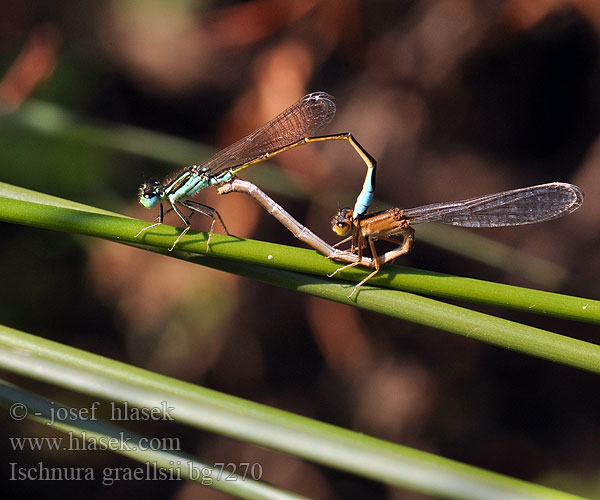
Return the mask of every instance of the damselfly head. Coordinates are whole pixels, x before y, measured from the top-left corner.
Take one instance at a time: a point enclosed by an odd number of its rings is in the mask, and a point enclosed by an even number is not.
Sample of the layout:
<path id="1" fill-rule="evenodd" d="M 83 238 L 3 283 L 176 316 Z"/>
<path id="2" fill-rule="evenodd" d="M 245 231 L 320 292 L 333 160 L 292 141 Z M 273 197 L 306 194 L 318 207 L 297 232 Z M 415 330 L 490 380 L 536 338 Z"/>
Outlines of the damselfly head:
<path id="1" fill-rule="evenodd" d="M 350 230 L 352 226 L 353 218 L 353 210 L 350 208 L 341 208 L 333 218 L 331 223 L 332 229 L 337 235 L 341 236 L 345 236 Z"/>
<path id="2" fill-rule="evenodd" d="M 151 180 L 146 182 L 140 187 L 139 194 L 139 202 L 146 208 L 151 208 L 157 205 L 157 204 L 162 197 L 164 192 L 164 188 L 160 182 L 156 180 Z"/>

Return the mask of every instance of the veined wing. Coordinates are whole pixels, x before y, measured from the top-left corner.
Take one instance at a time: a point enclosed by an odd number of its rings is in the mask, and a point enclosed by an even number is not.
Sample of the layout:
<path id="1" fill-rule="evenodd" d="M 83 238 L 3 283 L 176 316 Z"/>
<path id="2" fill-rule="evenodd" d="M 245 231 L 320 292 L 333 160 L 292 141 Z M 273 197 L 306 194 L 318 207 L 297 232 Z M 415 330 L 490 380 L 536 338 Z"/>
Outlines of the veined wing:
<path id="1" fill-rule="evenodd" d="M 403 210 L 403 215 L 413 224 L 429 222 L 437 222 L 466 227 L 494 227 L 522 225 L 547 221 L 567 214 L 579 208 L 583 201 L 583 191 L 578 187 L 571 184 L 555 182 L 546 184 L 517 189 L 454 202 L 449 202 L 434 204 Z"/>
<path id="2" fill-rule="evenodd" d="M 298 141 L 305 137 L 318 135 L 318 133 L 332 121 L 336 111 L 336 107 L 333 101 L 333 97 L 324 92 L 317 92 L 308 94 L 267 123 L 244 138 L 220 151 L 201 165 L 210 169 L 211 174 L 215 176 L 229 168 L 241 165 L 255 159 L 268 152 L 273 152 Z"/>

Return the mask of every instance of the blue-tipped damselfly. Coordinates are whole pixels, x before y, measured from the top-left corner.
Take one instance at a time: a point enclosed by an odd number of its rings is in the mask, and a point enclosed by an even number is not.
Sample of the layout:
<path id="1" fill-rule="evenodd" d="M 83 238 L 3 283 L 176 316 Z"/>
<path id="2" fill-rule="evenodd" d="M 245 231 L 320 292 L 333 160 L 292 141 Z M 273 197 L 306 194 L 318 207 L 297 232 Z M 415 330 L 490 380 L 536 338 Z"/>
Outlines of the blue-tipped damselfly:
<path id="1" fill-rule="evenodd" d="M 355 207 L 356 214 L 365 213 L 373 196 L 376 162 L 350 133 L 345 133 L 319 136 L 318 133 L 330 123 L 335 114 L 336 108 L 332 97 L 324 92 L 315 92 L 307 95 L 261 127 L 244 138 L 220 151 L 200 165 L 188 166 L 171 180 L 162 183 L 156 180 L 144 183 L 140 189 L 140 203 L 147 208 L 159 207 L 159 212 L 156 222 L 140 230 L 136 237 L 146 231 L 163 223 L 164 216 L 163 203 L 167 203 L 170 210 L 176 212 L 185 226 L 170 248 L 171 251 L 190 228 L 189 218 L 196 212 L 204 214 L 212 219 L 207 245 L 207 250 L 216 217 L 220 220 L 226 232 L 228 232 L 218 212 L 213 208 L 189 199 L 204 188 L 223 184 L 230 181 L 242 170 L 252 165 L 266 160 L 280 153 L 300 145 L 316 142 L 336 140 L 344 140 L 349 142 L 367 166 L 367 179 Z M 182 209 L 191 210 L 190 215 L 184 215 Z"/>

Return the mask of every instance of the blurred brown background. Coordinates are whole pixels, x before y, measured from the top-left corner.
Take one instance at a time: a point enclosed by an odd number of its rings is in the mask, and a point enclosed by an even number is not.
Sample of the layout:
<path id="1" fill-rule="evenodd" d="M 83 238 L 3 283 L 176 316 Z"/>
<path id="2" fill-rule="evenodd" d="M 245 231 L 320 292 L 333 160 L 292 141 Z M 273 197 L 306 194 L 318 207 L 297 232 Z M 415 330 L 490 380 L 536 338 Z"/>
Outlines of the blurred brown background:
<path id="1" fill-rule="evenodd" d="M 598 229 L 600 221 L 600 3 L 594 0 L 430 1 L 279 0 L 146 2 L 122 0 L 98 2 L 3 2 L 0 7 L 0 104 L 6 113 L 18 113 L 31 103 L 50 103 L 102 128 L 128 124 L 221 148 L 247 134 L 308 92 L 322 90 L 335 96 L 339 113 L 327 132 L 350 131 L 378 161 L 378 206 L 412 206 L 462 198 L 556 180 L 579 184 L 587 195 L 582 209 L 562 220 L 535 226 L 477 232 L 559 266 L 536 282 L 509 262 L 495 268 L 434 245 L 436 228 L 417 228 L 417 246 L 401 265 L 597 298 L 600 261 Z M 600 428 L 597 377 L 465 339 L 117 245 L 3 223 L 0 268 L 5 284 L 0 309 L 3 324 L 232 394 L 506 474 L 586 495 L 599 495 Z M 169 164 L 82 141 L 81 137 L 10 126 L 0 119 L 0 177 L 2 181 L 151 220 L 155 215 L 137 205 L 136 187 L 150 174 L 164 178 L 175 169 Z M 298 148 L 277 158 L 277 169 L 288 174 L 285 181 L 262 165 L 244 172 L 318 234 L 333 243 L 328 222 L 337 208 L 351 203 L 363 182 L 364 166 L 346 143 L 329 143 Z M 261 462 L 268 482 L 316 498 L 423 498 L 179 425 L 172 428 L 148 425 L 135 428 L 148 435 L 180 436 L 190 452 L 214 462 Z M 109 453 L 9 452 L 1 471 L 4 489 L 22 498 L 105 495 L 108 488 L 93 482 L 48 483 L 8 481 L 8 462 L 55 465 L 132 466 L 125 458 Z M 234 235 L 297 245 L 295 238 L 241 194 L 218 198 L 214 190 L 204 190 L 198 200 L 218 208 Z M 226 498 L 222 495 L 186 482 L 124 481 L 109 487 L 112 498 Z M 483 311 L 596 343 L 598 327 L 479 306 Z M 8 375 L 10 379 L 62 403 L 85 407 L 87 400 Z M 14 423 L 4 416 L 4 437 L 37 435 L 45 431 L 32 422 Z M 206 231 L 208 222 L 197 216 L 192 227 Z"/>

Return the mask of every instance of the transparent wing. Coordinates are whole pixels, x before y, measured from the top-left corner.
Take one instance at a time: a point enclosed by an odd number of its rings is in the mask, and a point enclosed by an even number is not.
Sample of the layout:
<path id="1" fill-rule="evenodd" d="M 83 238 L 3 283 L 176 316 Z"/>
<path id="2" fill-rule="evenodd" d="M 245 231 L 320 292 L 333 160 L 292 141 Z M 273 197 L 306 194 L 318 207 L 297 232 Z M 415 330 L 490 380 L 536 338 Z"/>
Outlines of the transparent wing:
<path id="1" fill-rule="evenodd" d="M 437 222 L 466 227 L 493 227 L 521 225 L 541 222 L 553 219 L 569 213 L 579 208 L 583 201 L 583 193 L 579 187 L 571 184 L 554 182 L 546 184 L 512 190 L 483 196 L 461 201 L 433 204 L 410 209 L 402 210 L 404 216 L 413 224 L 429 222 Z"/>
<path id="2" fill-rule="evenodd" d="M 333 101 L 333 97 L 324 92 L 315 92 L 307 95 L 261 127 L 242 139 L 220 151 L 200 166 L 210 168 L 211 174 L 215 176 L 226 169 L 243 164 L 259 157 L 265 153 L 275 151 L 296 142 L 305 137 L 314 136 L 331 122 L 336 112 L 336 107 Z"/>

